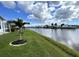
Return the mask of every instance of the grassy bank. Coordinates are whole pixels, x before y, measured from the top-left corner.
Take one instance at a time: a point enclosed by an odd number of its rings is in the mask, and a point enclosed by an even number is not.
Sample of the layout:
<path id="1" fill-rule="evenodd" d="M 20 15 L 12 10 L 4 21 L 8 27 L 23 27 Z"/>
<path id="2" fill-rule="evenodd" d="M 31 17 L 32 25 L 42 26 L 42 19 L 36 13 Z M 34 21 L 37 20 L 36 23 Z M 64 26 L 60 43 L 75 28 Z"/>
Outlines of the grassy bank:
<path id="1" fill-rule="evenodd" d="M 61 44 L 50 39 L 46 37 L 42 36 L 41 35 L 29 30 L 25 30 L 23 36 L 23 38 L 27 40 L 27 44 L 22 46 L 16 47 L 10 46 L 9 43 L 19 38 L 19 36 L 15 33 L 17 32 L 5 34 L 0 36 L 0 56 L 17 56 L 15 57 L 20 56 L 18 57 L 25 56 L 30 56 L 28 57 L 32 56 L 35 57 L 38 56 L 36 57 L 40 56 L 42 57 L 43 56 L 53 56 L 51 57 L 55 56 L 53 57 L 60 56 L 58 57 L 72 56 L 79 56 L 79 53 L 78 52 L 68 48 L 68 47 L 65 46 Z"/>

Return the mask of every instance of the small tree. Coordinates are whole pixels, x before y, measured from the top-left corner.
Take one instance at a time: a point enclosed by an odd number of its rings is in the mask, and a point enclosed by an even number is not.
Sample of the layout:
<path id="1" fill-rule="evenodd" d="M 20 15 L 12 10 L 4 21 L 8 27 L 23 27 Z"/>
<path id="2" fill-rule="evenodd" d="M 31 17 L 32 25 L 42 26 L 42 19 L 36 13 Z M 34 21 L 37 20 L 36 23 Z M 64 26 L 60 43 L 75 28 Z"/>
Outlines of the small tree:
<path id="1" fill-rule="evenodd" d="M 52 26 L 55 24 L 51 23 L 51 27 Z"/>
<path id="2" fill-rule="evenodd" d="M 14 23 L 17 28 L 18 26 L 20 37 L 20 41 L 22 38 L 22 30 L 25 24 L 31 24 L 29 23 L 23 22 L 23 20 L 18 18 L 18 20 L 17 21 L 13 21 L 13 23 Z"/>
<path id="3" fill-rule="evenodd" d="M 57 23 L 55 23 L 56 28 L 57 27 Z"/>
<path id="4" fill-rule="evenodd" d="M 50 26 L 46 25 L 45 24 L 44 28 L 48 28 Z"/>

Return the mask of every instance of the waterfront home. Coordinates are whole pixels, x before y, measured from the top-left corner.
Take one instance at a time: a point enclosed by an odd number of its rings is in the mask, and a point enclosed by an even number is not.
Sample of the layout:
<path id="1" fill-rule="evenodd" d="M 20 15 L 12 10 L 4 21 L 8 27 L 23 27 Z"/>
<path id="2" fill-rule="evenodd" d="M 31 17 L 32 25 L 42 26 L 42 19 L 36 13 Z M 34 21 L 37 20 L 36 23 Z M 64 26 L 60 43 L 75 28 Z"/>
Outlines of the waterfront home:
<path id="1" fill-rule="evenodd" d="M 6 32 L 7 26 L 7 22 L 4 18 L 0 16 L 0 35 Z"/>

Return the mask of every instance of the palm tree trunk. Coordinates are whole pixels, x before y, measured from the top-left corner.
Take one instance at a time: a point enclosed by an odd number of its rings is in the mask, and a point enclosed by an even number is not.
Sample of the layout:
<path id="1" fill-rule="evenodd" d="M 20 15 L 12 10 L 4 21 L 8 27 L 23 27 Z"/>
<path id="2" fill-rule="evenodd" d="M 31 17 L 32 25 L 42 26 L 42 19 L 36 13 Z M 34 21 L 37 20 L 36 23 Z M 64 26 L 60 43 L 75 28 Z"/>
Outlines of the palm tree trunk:
<path id="1" fill-rule="evenodd" d="M 20 32 L 20 40 L 22 40 L 22 36 Z"/>
<path id="2" fill-rule="evenodd" d="M 22 40 L 22 29 L 21 27 L 19 32 L 20 36 L 20 40 Z"/>

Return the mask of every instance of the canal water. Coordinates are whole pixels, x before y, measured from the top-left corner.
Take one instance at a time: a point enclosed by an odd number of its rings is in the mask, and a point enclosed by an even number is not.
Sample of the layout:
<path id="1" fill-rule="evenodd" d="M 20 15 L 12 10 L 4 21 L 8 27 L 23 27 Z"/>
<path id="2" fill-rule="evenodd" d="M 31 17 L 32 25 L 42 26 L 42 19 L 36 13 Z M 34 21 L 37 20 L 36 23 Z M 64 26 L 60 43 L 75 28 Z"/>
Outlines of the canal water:
<path id="1" fill-rule="evenodd" d="M 29 29 L 38 33 L 45 36 L 50 38 L 61 43 L 66 45 L 71 48 L 75 49 L 79 51 L 79 29 L 51 29 L 37 28 L 29 28 Z"/>

